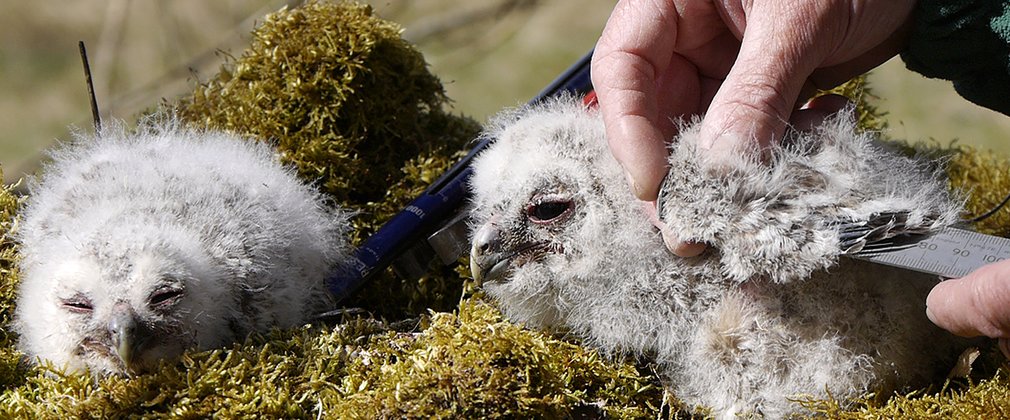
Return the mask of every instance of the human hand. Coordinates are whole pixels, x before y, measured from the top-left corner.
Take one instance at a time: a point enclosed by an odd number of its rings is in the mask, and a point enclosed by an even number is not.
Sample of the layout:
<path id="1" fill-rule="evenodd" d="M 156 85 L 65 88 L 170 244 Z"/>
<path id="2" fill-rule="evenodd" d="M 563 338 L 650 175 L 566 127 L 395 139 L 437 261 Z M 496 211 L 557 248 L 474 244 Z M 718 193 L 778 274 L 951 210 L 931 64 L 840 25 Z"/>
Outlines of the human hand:
<path id="1" fill-rule="evenodd" d="M 1010 357 L 1010 304 L 1010 259 L 983 266 L 963 278 L 944 281 L 935 286 L 927 297 L 927 315 L 933 323 L 957 335 L 971 337 L 980 335 L 999 339 L 999 346 L 1004 354 Z"/>
<path id="2" fill-rule="evenodd" d="M 649 202 L 657 198 L 659 186 L 666 172 L 666 142 L 676 134 L 676 118 L 705 114 L 701 129 L 701 148 L 714 162 L 736 150 L 761 149 L 782 136 L 787 121 L 801 116 L 793 109 L 817 89 L 831 88 L 882 63 L 901 49 L 913 2 L 888 0 L 756 1 L 717 0 L 709 2 L 686 0 L 662 1 L 622 0 L 615 8 L 595 49 L 592 66 L 592 76 L 612 153 L 624 168 L 636 197 Z M 681 241 L 674 232 L 663 231 L 666 244 L 676 255 L 693 256 L 704 250 L 704 245 Z M 810 106 L 813 113 L 824 113 L 815 106 Z"/>

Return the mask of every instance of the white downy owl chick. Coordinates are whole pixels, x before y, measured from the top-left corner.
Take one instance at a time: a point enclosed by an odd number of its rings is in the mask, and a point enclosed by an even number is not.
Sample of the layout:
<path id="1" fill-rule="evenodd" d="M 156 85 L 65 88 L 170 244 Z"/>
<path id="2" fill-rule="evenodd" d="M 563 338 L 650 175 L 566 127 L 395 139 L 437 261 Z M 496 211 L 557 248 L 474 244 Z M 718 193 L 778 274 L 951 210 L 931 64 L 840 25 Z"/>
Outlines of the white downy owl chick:
<path id="1" fill-rule="evenodd" d="M 924 381 L 948 367 L 963 343 L 933 326 L 924 315 L 925 294 L 939 279 L 840 257 L 845 251 L 854 252 L 869 239 L 903 231 L 922 232 L 954 223 L 960 207 L 934 169 L 874 145 L 870 135 L 857 132 L 851 119 L 837 117 L 810 134 L 793 133 L 765 164 L 742 158 L 734 169 L 705 170 L 693 148 L 697 127 L 684 127 L 671 156 L 671 174 L 666 182 L 664 213 L 667 223 L 690 238 L 711 244 L 701 257 L 685 259 L 671 255 L 626 184 L 622 171 L 607 149 L 601 117 L 569 97 L 501 114 L 484 133 L 497 140 L 474 161 L 472 272 L 509 317 L 526 325 L 574 334 L 609 353 L 648 356 L 657 362 L 669 388 L 688 404 L 710 407 L 717 416 L 758 415 L 776 418 L 803 411 L 792 399 L 807 396 L 846 399 Z"/>
<path id="2" fill-rule="evenodd" d="M 300 325 L 331 303 L 323 279 L 347 259 L 349 224 L 345 212 L 327 208 L 321 195 L 279 164 L 270 146 L 221 132 L 184 129 L 172 118 L 145 120 L 134 134 L 119 125 L 107 126 L 94 138 L 78 133 L 74 143 L 57 150 L 38 182 L 34 182 L 17 230 L 21 256 L 21 280 L 15 320 L 21 348 L 30 358 L 72 371 L 90 370 L 94 375 L 143 373 L 189 349 L 215 348 L 244 339 L 248 333 Z"/>

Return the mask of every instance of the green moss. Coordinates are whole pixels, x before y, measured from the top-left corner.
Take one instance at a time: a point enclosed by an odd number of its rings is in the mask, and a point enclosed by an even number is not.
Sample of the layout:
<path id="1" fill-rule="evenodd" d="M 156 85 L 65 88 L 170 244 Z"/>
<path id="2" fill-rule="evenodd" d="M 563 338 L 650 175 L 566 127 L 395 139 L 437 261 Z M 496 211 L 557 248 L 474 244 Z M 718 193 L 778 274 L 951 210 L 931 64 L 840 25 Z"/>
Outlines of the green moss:
<path id="1" fill-rule="evenodd" d="M 395 24 L 375 17 L 367 5 L 310 2 L 301 7 L 268 15 L 253 33 L 252 45 L 237 59 L 229 60 L 215 77 L 178 102 L 179 114 L 186 120 L 276 142 L 283 161 L 295 165 L 304 177 L 319 182 L 320 187 L 339 202 L 360 205 L 386 199 L 388 187 L 403 177 L 402 166 L 420 155 L 451 156 L 476 134 L 479 126 L 472 120 L 447 114 L 443 109 L 448 103 L 439 80 L 428 72 L 422 55 L 399 36 L 401 29 Z"/>
<path id="2" fill-rule="evenodd" d="M 193 124 L 228 130 L 275 143 L 284 162 L 295 166 L 302 177 L 316 183 L 340 205 L 357 211 L 352 242 L 358 244 L 414 198 L 463 155 L 459 153 L 480 129 L 476 121 L 447 112 L 449 101 L 439 80 L 428 71 L 422 54 L 400 37 L 401 27 L 374 16 L 369 6 L 346 2 L 331 3 L 310 1 L 302 6 L 268 15 L 252 34 L 252 44 L 237 58 L 230 58 L 218 74 L 172 106 L 181 117 Z M 365 307 L 382 315 L 395 318 L 424 312 L 428 308 L 450 310 L 458 301 L 463 281 L 449 270 L 417 281 L 403 281 L 387 270 L 360 293 L 353 305 Z"/>
<path id="3" fill-rule="evenodd" d="M 820 92 L 820 94 L 834 94 L 844 96 L 850 99 L 855 105 L 855 111 L 861 128 L 874 131 L 881 132 L 887 128 L 887 122 L 883 117 L 885 114 L 879 111 L 877 107 L 868 101 L 873 97 L 867 81 L 866 75 L 862 75 L 851 80 L 835 88 L 828 91 Z"/>
<path id="4" fill-rule="evenodd" d="M 98 379 L 85 375 L 66 375 L 48 368 L 35 369 L 20 388 L 10 389 L 0 395 L 0 417 L 29 417 L 68 418 L 75 417 L 115 418 L 127 416 L 202 418 L 217 416 L 225 418 L 255 417 L 280 418 L 307 418 L 315 416 L 326 389 L 332 389 L 344 374 L 344 370 L 351 353 L 360 349 L 359 339 L 380 330 L 378 323 L 365 320 L 349 321 L 337 328 L 309 328 L 275 333 L 266 337 L 254 337 L 245 343 L 228 349 L 186 354 L 178 364 L 164 366 L 157 372 L 128 379 L 115 377 Z"/>
<path id="5" fill-rule="evenodd" d="M 966 203 L 966 218 L 981 215 L 996 207 L 1010 192 L 1010 174 L 1007 170 L 1010 166 L 1010 159 L 1003 155 L 996 154 L 990 151 L 981 151 L 965 145 L 957 146 L 952 145 L 945 150 L 950 159 L 948 170 L 952 187 L 971 193 Z M 975 224 L 975 228 L 981 232 L 1010 238 L 1010 208 L 1004 207 L 995 213 Z"/>
<path id="6" fill-rule="evenodd" d="M 458 316 L 442 313 L 433 315 L 429 325 L 419 336 L 403 335 L 374 341 L 371 350 L 375 352 L 367 363 L 362 358 L 352 362 L 342 386 L 348 396 L 340 407 L 368 418 L 430 417 L 437 418 L 492 418 L 497 417 L 528 418 L 532 417 L 561 418 L 582 413 L 604 412 L 615 418 L 638 418 L 654 416 L 661 393 L 656 381 L 643 376 L 633 366 L 614 364 L 593 351 L 522 329 L 506 321 L 492 307 L 479 303 L 463 303 Z"/>
<path id="7" fill-rule="evenodd" d="M 157 372 L 130 378 L 95 378 L 85 375 L 66 375 L 47 367 L 30 367 L 21 361 L 10 326 L 17 282 L 17 248 L 10 238 L 19 201 L 7 188 L 0 188 L 0 418 L 144 417 L 149 418 L 263 417 L 268 418 L 555 418 L 562 417 L 663 418 L 688 417 L 678 402 L 666 400 L 651 367 L 605 357 L 573 342 L 513 325 L 478 297 L 460 302 L 464 279 L 469 277 L 465 263 L 412 283 L 387 274 L 368 287 L 356 302 L 376 315 L 407 322 L 409 328 L 396 328 L 370 318 L 345 319 L 337 325 L 307 327 L 252 337 L 227 349 L 188 353 L 177 363 L 163 365 Z M 361 211 L 356 220 L 361 240 L 454 163 L 477 128 L 473 121 L 446 112 L 447 101 L 437 80 L 426 71 L 422 56 L 400 38 L 398 26 L 374 17 L 366 5 L 310 2 L 301 7 L 269 15 L 255 31 L 253 45 L 190 95 L 171 105 L 190 123 L 232 130 L 276 143 L 285 161 L 296 166 L 303 177 L 318 183 L 337 203 Z M 832 418 L 1000 418 L 1010 410 L 1010 375 L 1001 356 L 991 350 L 985 366 L 972 381 L 857 402 L 854 408 L 833 400 L 802 402 L 812 409 Z M 997 203 L 1010 188 L 1006 158 L 963 147 L 935 145 L 908 149 L 947 159 L 953 186 L 969 190 L 968 212 L 979 213 Z M 989 233 L 1010 234 L 1010 211 L 1003 211 L 979 225 Z M 882 129 L 878 111 L 859 102 L 862 127 Z M 837 91 L 856 98 L 867 95 L 861 83 L 853 82 Z"/>
<path id="8" fill-rule="evenodd" d="M 130 416 L 200 418 L 215 416 L 225 418 L 255 417 L 276 418 L 352 418 L 427 417 L 456 418 L 559 416 L 590 410 L 603 411 L 616 418 L 634 418 L 654 415 L 656 408 L 649 404 L 659 399 L 660 387 L 632 366 L 611 362 L 592 351 L 509 324 L 487 304 L 470 303 L 462 305 L 458 314 L 435 313 L 421 333 L 397 332 L 368 319 L 347 320 L 338 327 L 310 327 L 258 337 L 228 349 L 186 354 L 178 364 L 164 366 L 157 372 L 128 379 L 116 377 L 97 379 L 84 375 L 67 375 L 48 368 L 33 369 L 19 387 L 7 387 L 0 395 L 0 418 L 114 418 Z"/>
<path id="9" fill-rule="evenodd" d="M 20 360 L 20 353 L 15 350 L 16 337 L 11 331 L 9 326 L 11 322 L 16 298 L 16 289 L 18 284 L 17 253 L 16 246 L 11 236 L 15 227 L 15 216 L 21 200 L 12 193 L 13 186 L 0 185 L 0 389 L 23 383 L 26 367 Z M 2 167 L 0 169 L 0 179 L 3 179 Z"/>
<path id="10" fill-rule="evenodd" d="M 913 391 L 906 394 L 893 395 L 885 404 L 874 404 L 868 399 L 859 403 L 854 407 L 846 407 L 836 400 L 814 401 L 803 401 L 802 404 L 818 414 L 828 418 L 852 420 L 887 419 L 998 419 L 1010 417 L 1010 382 L 1007 378 L 1010 373 L 1005 363 L 995 374 L 981 380 L 960 384 L 946 384 L 940 391 L 934 392 Z"/>

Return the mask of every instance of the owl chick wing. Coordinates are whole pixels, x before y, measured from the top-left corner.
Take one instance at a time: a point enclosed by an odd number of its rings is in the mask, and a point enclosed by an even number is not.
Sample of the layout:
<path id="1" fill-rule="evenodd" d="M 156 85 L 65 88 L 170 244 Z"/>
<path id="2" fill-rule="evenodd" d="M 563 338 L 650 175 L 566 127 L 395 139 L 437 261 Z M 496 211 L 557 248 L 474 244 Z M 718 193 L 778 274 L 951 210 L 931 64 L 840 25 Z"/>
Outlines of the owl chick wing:
<path id="1" fill-rule="evenodd" d="M 929 233 L 957 223 L 963 200 L 949 191 L 940 164 L 908 157 L 878 142 L 874 133 L 858 130 L 852 113 L 843 111 L 812 131 L 788 133 L 784 140 L 766 151 L 767 160 L 746 152 L 735 154 L 729 162 L 710 163 L 697 150 L 698 124 L 688 125 L 674 145 L 669 158 L 671 169 L 660 192 L 660 216 L 670 229 L 684 240 L 708 243 L 719 250 L 725 274 L 738 281 L 761 277 L 776 282 L 786 282 L 807 277 L 815 271 L 835 265 L 838 255 L 857 253 L 870 243 L 908 233 Z"/>

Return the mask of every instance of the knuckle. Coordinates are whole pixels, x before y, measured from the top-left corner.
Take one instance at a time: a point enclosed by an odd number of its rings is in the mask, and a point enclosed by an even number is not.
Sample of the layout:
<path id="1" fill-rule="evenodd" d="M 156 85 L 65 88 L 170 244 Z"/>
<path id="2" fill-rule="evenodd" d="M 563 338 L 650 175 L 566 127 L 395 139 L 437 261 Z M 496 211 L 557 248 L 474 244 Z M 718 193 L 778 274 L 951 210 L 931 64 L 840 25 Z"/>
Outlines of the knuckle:
<path id="1" fill-rule="evenodd" d="M 766 118 L 773 118 L 782 120 L 789 115 L 793 104 L 779 85 L 768 78 L 760 75 L 746 76 L 737 87 L 737 91 L 731 103 L 749 110 L 753 113 L 761 114 Z"/>
<path id="2" fill-rule="evenodd" d="M 609 90 L 621 90 L 642 91 L 647 90 L 645 83 L 654 83 L 658 73 L 657 66 L 646 57 L 633 51 L 623 50 L 611 50 L 600 53 L 594 54 L 592 61 L 592 68 L 591 77 L 594 84 L 600 94 L 604 94 Z"/>

